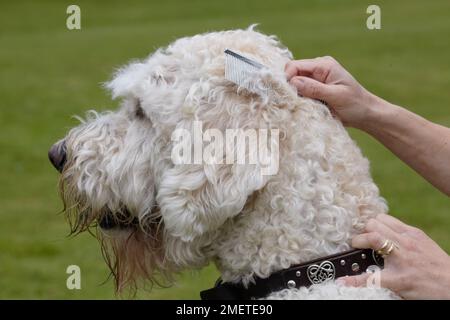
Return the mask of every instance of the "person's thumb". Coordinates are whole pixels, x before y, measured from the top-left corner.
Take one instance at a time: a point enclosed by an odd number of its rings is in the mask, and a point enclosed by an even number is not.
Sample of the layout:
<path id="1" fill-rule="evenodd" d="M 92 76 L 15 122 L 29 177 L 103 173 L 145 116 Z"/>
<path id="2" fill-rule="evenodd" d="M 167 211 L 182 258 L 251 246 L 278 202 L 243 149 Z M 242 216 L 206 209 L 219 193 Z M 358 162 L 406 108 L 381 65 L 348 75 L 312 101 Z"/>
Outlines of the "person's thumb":
<path id="1" fill-rule="evenodd" d="M 326 101 L 329 96 L 331 91 L 330 86 L 322 83 L 311 78 L 306 77 L 302 76 L 298 76 L 291 78 L 290 83 L 297 88 L 298 93 L 304 97 L 308 97 L 313 99 L 324 100 Z"/>
<path id="2" fill-rule="evenodd" d="M 349 276 L 343 277 L 336 279 L 337 283 L 345 286 L 356 287 L 362 287 L 367 285 L 368 278 L 370 277 L 370 273 L 362 273 L 362 274 L 354 276 Z"/>

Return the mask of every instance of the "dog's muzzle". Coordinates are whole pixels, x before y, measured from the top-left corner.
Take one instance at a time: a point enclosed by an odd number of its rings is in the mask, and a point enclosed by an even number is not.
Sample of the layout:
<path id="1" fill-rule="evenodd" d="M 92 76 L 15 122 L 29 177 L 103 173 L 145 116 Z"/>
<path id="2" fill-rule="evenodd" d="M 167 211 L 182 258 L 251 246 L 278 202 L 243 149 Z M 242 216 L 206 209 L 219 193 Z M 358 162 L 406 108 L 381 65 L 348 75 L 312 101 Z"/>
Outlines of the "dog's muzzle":
<path id="1" fill-rule="evenodd" d="M 56 169 L 61 173 L 63 169 L 67 159 L 66 158 L 66 145 L 65 140 L 60 140 L 60 141 L 54 144 L 50 149 L 48 153 L 48 156 L 50 161 Z"/>

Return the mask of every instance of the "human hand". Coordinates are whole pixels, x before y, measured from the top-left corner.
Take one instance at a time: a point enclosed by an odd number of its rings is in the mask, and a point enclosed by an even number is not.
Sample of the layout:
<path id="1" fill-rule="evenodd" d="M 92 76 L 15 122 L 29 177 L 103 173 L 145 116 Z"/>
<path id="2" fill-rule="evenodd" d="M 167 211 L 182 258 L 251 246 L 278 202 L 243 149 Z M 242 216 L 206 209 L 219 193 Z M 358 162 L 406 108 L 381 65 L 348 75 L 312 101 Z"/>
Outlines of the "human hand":
<path id="1" fill-rule="evenodd" d="M 370 93 L 357 82 L 350 73 L 345 70 L 333 57 L 321 57 L 320 58 L 291 61 L 286 64 L 285 71 L 288 81 L 297 88 L 298 92 L 303 96 L 324 101 L 335 115 L 342 121 L 344 125 L 360 128 L 363 127 L 371 107 L 376 104 L 379 98 Z"/>
<path id="2" fill-rule="evenodd" d="M 396 246 L 389 255 L 385 257 L 385 267 L 380 273 L 381 286 L 389 289 L 405 299 L 450 299 L 450 257 L 430 238 L 421 230 L 410 226 L 389 215 L 382 214 L 373 219 L 369 220 L 365 228 L 365 233 L 357 235 L 352 239 L 352 246 L 356 248 L 371 248 L 378 251 L 388 239 L 394 242 Z M 338 278 L 340 282 L 348 286 L 365 286 L 371 274 L 366 273 L 356 276 Z"/>

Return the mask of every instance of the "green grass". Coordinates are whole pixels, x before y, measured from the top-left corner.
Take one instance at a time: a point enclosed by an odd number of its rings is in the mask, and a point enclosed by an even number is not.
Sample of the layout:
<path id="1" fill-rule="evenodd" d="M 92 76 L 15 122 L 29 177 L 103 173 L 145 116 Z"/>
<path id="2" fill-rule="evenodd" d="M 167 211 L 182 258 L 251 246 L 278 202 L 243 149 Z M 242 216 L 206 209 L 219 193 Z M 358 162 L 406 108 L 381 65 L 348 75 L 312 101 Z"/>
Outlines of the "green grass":
<path id="1" fill-rule="evenodd" d="M 29 298 L 86 299 L 114 298 L 112 282 L 107 280 L 108 272 L 102 260 L 97 242 L 88 235 L 68 239 L 68 227 L 59 212 L 62 206 L 57 194 L 57 174 L 47 161 L 47 149 L 75 123 L 71 116 L 93 108 L 103 110 L 117 105 L 99 85 L 109 79 L 114 69 L 131 59 L 144 57 L 156 48 L 167 44 L 178 37 L 220 29 L 242 28 L 258 21 L 263 32 L 277 35 L 293 52 L 296 58 L 334 55 L 367 87 L 375 93 L 441 124 L 450 126 L 450 4 L 449 0 L 433 1 L 377 1 L 382 10 L 382 30 L 370 31 L 365 28 L 367 1 L 309 1 L 289 0 L 267 1 L 189 1 L 185 0 L 141 1 L 75 1 L 82 9 L 82 31 L 70 31 L 65 28 L 66 8 L 72 1 L 18 1 L 2 2 L 0 9 L 0 284 L 0 298 Z M 425 230 L 448 251 L 450 251 L 450 208 L 448 198 L 439 193 L 375 141 L 362 133 L 351 130 L 353 136 L 371 161 L 373 174 L 394 215 Z M 174 288 L 139 292 L 138 298 L 198 298 L 198 292 L 212 284 L 218 272 L 211 266 L 197 273 L 184 273 Z M 82 291 L 66 290 L 66 267 L 71 264 L 80 265 L 82 272 Z"/>

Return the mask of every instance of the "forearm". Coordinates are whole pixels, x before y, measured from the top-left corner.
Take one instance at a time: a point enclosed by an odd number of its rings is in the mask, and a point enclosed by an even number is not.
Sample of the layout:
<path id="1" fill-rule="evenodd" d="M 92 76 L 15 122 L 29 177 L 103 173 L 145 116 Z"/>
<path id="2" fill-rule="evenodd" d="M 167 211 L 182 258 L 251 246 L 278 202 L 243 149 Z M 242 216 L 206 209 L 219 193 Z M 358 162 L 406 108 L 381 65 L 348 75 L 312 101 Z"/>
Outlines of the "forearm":
<path id="1" fill-rule="evenodd" d="M 389 149 L 397 156 L 442 192 L 450 196 L 450 129 L 433 123 L 403 108 L 396 106 L 374 96 L 368 112 L 366 121 L 359 127 L 374 137 Z"/>

